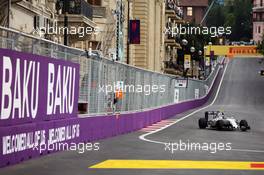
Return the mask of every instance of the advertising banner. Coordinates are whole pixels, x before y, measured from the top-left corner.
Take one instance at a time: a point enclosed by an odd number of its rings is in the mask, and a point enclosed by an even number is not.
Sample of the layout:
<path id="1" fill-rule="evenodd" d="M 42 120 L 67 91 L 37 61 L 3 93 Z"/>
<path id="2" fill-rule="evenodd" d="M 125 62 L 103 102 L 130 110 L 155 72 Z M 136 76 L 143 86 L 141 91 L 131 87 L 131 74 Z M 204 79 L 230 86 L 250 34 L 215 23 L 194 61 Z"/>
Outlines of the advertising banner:
<path id="1" fill-rule="evenodd" d="M 187 86 L 187 79 L 182 79 L 180 80 L 176 80 L 175 87 L 180 88 L 186 88 Z"/>
<path id="2" fill-rule="evenodd" d="M 130 44 L 140 44 L 140 20 L 130 20 L 129 27 L 130 25 L 129 34 L 129 38 Z"/>
<path id="3" fill-rule="evenodd" d="M 1 81 L 0 90 L 0 126 L 12 125 L 40 121 L 56 120 L 66 118 L 77 117 L 79 85 L 79 65 L 77 64 L 61 60 L 20 52 L 4 49 L 0 49 L 0 83 Z"/>
<path id="4" fill-rule="evenodd" d="M 205 64 L 206 66 L 210 66 L 210 57 L 207 56 L 205 59 Z"/>
<path id="5" fill-rule="evenodd" d="M 174 94 L 174 103 L 179 103 L 180 92 L 179 89 L 175 89 Z"/>
<path id="6" fill-rule="evenodd" d="M 191 55 L 184 55 L 184 68 L 187 69 L 189 68 L 190 70 L 191 66 Z"/>
<path id="7" fill-rule="evenodd" d="M 195 99 L 199 99 L 199 89 L 195 89 Z"/>

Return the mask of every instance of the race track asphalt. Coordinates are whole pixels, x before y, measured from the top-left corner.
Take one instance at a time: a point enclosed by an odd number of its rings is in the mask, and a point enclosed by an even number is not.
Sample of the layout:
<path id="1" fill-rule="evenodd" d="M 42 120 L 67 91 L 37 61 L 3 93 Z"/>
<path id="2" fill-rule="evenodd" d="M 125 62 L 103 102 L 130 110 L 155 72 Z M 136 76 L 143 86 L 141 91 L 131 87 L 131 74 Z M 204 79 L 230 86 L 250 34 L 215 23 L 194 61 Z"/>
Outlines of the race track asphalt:
<path id="1" fill-rule="evenodd" d="M 89 168 L 92 166 L 110 159 L 133 160 L 168 160 L 229 161 L 264 162 L 264 78 L 258 74 L 259 70 L 264 68 L 264 63 L 259 64 L 259 58 L 238 58 L 231 60 L 228 66 L 218 95 L 214 104 L 165 129 L 146 137 L 146 139 L 160 142 L 173 143 L 185 142 L 194 143 L 206 143 L 210 144 L 215 143 L 223 143 L 224 144 L 231 143 L 232 150 L 226 151 L 218 151 L 214 154 L 209 151 L 179 151 L 171 152 L 165 149 L 163 144 L 147 142 L 138 138 L 145 133 L 141 131 L 100 141 L 100 151 L 85 152 L 83 155 L 73 151 L 56 153 L 36 159 L 24 162 L 20 164 L 0 169 L 0 175 L 100 175 L 263 175 L 264 171 L 246 170 L 211 170 L 205 169 L 201 170 L 193 169 L 136 169 L 100 169 Z M 246 119 L 251 126 L 251 131 L 247 132 L 233 131 L 200 130 L 198 127 L 198 119 L 202 116 L 206 110 L 220 110 L 225 111 L 227 115 L 231 115 L 239 119 Z M 197 110 L 197 109 L 173 117 L 177 119 Z M 214 98 L 212 98 L 205 106 L 211 103 Z M 214 94 L 217 94 L 215 90 Z"/>

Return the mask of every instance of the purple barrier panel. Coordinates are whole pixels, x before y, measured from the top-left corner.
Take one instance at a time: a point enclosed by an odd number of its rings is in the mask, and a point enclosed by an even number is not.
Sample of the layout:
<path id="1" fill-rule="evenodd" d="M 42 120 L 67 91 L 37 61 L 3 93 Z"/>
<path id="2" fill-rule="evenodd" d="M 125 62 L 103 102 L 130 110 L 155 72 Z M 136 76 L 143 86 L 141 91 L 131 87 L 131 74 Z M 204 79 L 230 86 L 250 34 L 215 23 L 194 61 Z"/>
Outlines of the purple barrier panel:
<path id="1" fill-rule="evenodd" d="M 107 122 L 107 120 L 111 117 L 105 117 L 101 120 L 100 127 L 101 125 L 100 129 L 101 128 L 100 136 L 99 134 L 99 139 L 104 139 L 105 137 L 106 131 L 105 131 L 107 126 L 110 127 L 112 127 L 108 125 Z"/>
<path id="2" fill-rule="evenodd" d="M 35 145 L 39 144 L 41 140 L 45 137 L 45 134 L 42 128 L 37 128 L 37 124 L 25 124 L 21 125 L 6 127 L 0 127 L 1 143 L 1 147 L 0 145 L 1 152 L 0 167 L 10 164 L 10 165 L 18 163 L 24 160 L 27 160 L 34 157 L 38 157 L 39 155 L 38 151 L 39 150 L 35 149 Z"/>
<path id="3" fill-rule="evenodd" d="M 0 153 L 1 151 L 0 158 L 0 167 L 9 166 L 7 165 L 13 164 L 11 163 L 15 161 L 15 154 L 13 154 L 7 155 L 3 153 L 5 148 L 3 148 L 3 140 L 5 139 L 1 139 L 5 136 L 11 135 L 9 134 L 13 132 L 15 132 L 14 127 L 0 127 L 0 138 L 1 136 L 0 142 L 1 146 L 0 144 L 0 150 L 1 148 Z"/>
<path id="4" fill-rule="evenodd" d="M 155 116 L 153 110 L 149 110 L 151 111 L 147 111 L 148 117 L 147 115 L 147 119 L 148 123 L 147 121 L 147 126 L 150 125 L 154 124 L 156 120 L 156 114 Z"/>
<path id="5" fill-rule="evenodd" d="M 51 150 L 48 150 L 48 153 L 60 151 L 69 150 L 68 146 L 69 147 L 75 143 L 77 143 L 82 142 L 81 135 L 81 130 L 85 130 L 88 128 L 81 128 L 80 121 L 79 119 L 67 119 L 63 120 L 53 121 L 54 125 L 53 128 L 57 128 L 55 129 L 49 129 L 49 143 L 46 143 L 48 146 L 50 142 L 51 144 Z M 60 146 L 58 143 L 66 143 L 65 145 L 61 144 Z"/>
<path id="6" fill-rule="evenodd" d="M 126 121 L 126 129 L 125 133 L 131 133 L 133 130 L 133 120 L 137 117 L 133 115 L 135 114 L 129 114 L 131 115 L 127 116 Z"/>
<path id="7" fill-rule="evenodd" d="M 121 121 L 122 116 L 121 118 L 116 118 L 116 116 L 112 116 L 112 120 L 114 123 L 115 124 L 111 127 L 114 131 L 114 134 L 117 135 L 122 134 L 120 133 L 121 131 L 121 123 L 120 125 Z"/>
<path id="8" fill-rule="evenodd" d="M 136 126 L 134 126 L 138 129 L 143 128 L 147 125 L 145 124 L 146 122 L 144 119 L 146 116 L 145 117 L 146 113 L 141 112 L 143 113 L 134 114 L 135 116 L 136 114 L 138 118 L 136 119 L 138 119 L 138 123 L 135 123 Z"/>
<path id="9" fill-rule="evenodd" d="M 122 134 L 122 129 L 123 117 L 122 119 L 118 119 L 117 122 L 118 132 L 117 133 L 118 135 Z"/>
<path id="10" fill-rule="evenodd" d="M 134 122 L 136 119 L 133 113 L 132 116 L 130 119 L 131 127 L 129 132 L 134 132 L 135 130 L 135 122 Z"/>
<path id="11" fill-rule="evenodd" d="M 107 117 L 106 116 L 102 122 L 102 134 L 101 139 L 104 139 L 110 136 L 110 135 L 109 131 L 113 128 L 112 127 L 110 124 L 112 120 L 111 118 Z"/>
<path id="12" fill-rule="evenodd" d="M 95 135 L 94 132 L 93 128 L 95 124 L 94 123 L 95 118 L 82 118 L 80 119 L 79 120 L 80 126 L 82 129 L 80 131 L 80 138 L 82 142 L 91 142 L 92 140 L 96 140 L 94 136 Z M 84 128 L 86 129 L 83 129 Z"/>
<path id="13" fill-rule="evenodd" d="M 143 117 L 144 123 L 144 127 L 149 126 L 151 124 L 149 114 L 150 116 L 150 111 L 146 111 L 142 113 L 145 114 L 144 119 Z"/>
<path id="14" fill-rule="evenodd" d="M 138 125 L 139 128 L 137 129 L 144 128 L 147 126 L 148 126 L 147 123 L 147 119 L 146 119 L 148 116 L 148 112 L 141 112 L 143 113 L 139 113 L 140 119 L 140 124 L 142 125 Z"/>
<path id="15" fill-rule="evenodd" d="M 104 117 L 100 117 L 92 118 L 93 119 L 89 122 L 92 122 L 92 127 L 93 137 L 92 135 L 93 139 L 94 140 L 99 140 L 100 138 L 102 128 L 101 127 L 102 124 L 101 123 L 102 120 L 104 120 L 105 116 Z"/>
<path id="16" fill-rule="evenodd" d="M 134 113 L 133 113 L 130 121 L 132 125 L 131 129 L 131 133 L 132 132 L 136 131 L 136 122 L 139 122 L 140 124 L 140 118 L 136 118 Z"/>
<path id="17" fill-rule="evenodd" d="M 126 116 L 125 121 L 125 128 L 124 133 L 130 133 L 131 127 L 132 129 L 133 123 L 130 121 L 132 121 L 134 117 L 133 114 L 128 115 L 130 116 Z"/>
<path id="18" fill-rule="evenodd" d="M 124 134 L 123 133 L 125 122 L 125 117 L 121 117 L 123 118 L 119 118 L 117 121 L 118 125 L 118 135 Z"/>
<path id="19" fill-rule="evenodd" d="M 111 134 L 112 136 L 116 136 L 118 132 L 118 122 L 117 124 L 118 120 L 118 119 L 114 120 L 111 120 Z"/>
<path id="20" fill-rule="evenodd" d="M 83 118 L 78 118 L 44 121 L 30 124 L 26 124 L 8 127 L 0 127 L 0 135 L 2 139 L 0 139 L 0 150 L 2 151 L 0 155 L 0 166 L 6 166 L 9 161 L 9 164 L 18 163 L 22 160 L 25 160 L 31 157 L 35 157 L 40 156 L 40 153 L 29 148 L 24 150 L 22 149 L 24 135 L 34 135 L 34 141 L 38 147 L 42 143 L 48 144 L 65 143 L 75 143 L 89 141 L 94 141 L 103 138 L 110 137 L 117 134 L 128 133 L 130 129 L 137 130 L 150 125 L 163 119 L 169 118 L 175 115 L 196 107 L 203 105 L 210 97 L 213 91 L 211 90 L 208 95 L 201 99 L 186 102 L 148 111 L 141 112 L 130 114 L 124 114 L 117 118 L 114 116 L 103 116 Z M 20 139 L 19 143 L 14 146 L 12 138 Z M 217 82 L 220 78 L 218 74 L 217 80 L 213 85 L 212 90 L 216 86 Z M 48 150 L 42 151 L 42 155 L 47 154 Z M 8 148 L 13 146 L 16 151 L 12 153 L 12 148 Z M 3 154 L 9 152 L 5 150 L 11 150 L 10 154 Z M 55 152 L 61 150 L 52 150 L 49 152 Z M 10 136 L 9 141 L 6 136 Z M 16 146 L 20 144 L 20 147 Z M 8 147 L 11 142 L 12 144 Z"/>
<path id="21" fill-rule="evenodd" d="M 138 117 L 135 117 L 136 114 L 134 112 L 133 117 L 133 121 L 132 119 L 133 125 L 133 131 L 136 131 L 144 127 L 144 124 L 142 120 L 142 115 L 144 115 L 140 113 L 136 116 Z"/>
<path id="22" fill-rule="evenodd" d="M 151 125 L 150 119 L 149 115 L 150 117 L 150 111 L 146 111 L 142 114 L 145 114 L 145 116 L 143 116 L 144 123 L 144 127 L 146 127 L 150 125 Z"/>
<path id="23" fill-rule="evenodd" d="M 5 127 L 0 127 L 0 137 L 1 135 L 0 148 L 1 152 L 0 157 L 0 167 L 13 164 L 20 163 L 21 161 L 47 154 L 65 150 L 67 148 L 62 148 L 58 143 L 68 143 L 69 146 L 71 142 L 72 143 L 80 142 L 80 128 L 79 119 L 64 119 L 66 120 L 48 121 L 44 121 L 39 123 L 25 124 L 15 126 Z"/>
<path id="24" fill-rule="evenodd" d="M 126 127 L 129 127 L 128 121 L 127 123 L 129 117 L 134 117 L 130 114 L 129 114 L 124 117 L 122 117 L 123 121 L 122 119 L 121 128 L 121 134 L 123 134 L 127 133 L 128 128 Z"/>
<path id="25" fill-rule="evenodd" d="M 128 121 L 130 125 L 128 132 L 130 133 L 134 131 L 134 122 L 133 122 L 136 118 L 135 114 L 131 114 L 131 117 L 129 117 L 129 121 Z"/>
<path id="26" fill-rule="evenodd" d="M 128 132 L 130 126 L 129 123 L 129 118 L 134 116 L 131 115 L 133 114 L 126 114 L 122 116 L 121 119 L 122 119 L 121 122 L 122 120 L 121 127 L 121 134 L 124 134 Z"/>
<path id="27" fill-rule="evenodd" d="M 155 117 L 155 121 L 154 122 L 156 123 L 162 120 L 163 118 L 163 116 L 161 116 L 161 110 L 159 109 L 154 109 L 153 112 L 152 116 L 153 114 Z"/>
<path id="28" fill-rule="evenodd" d="M 128 128 L 126 127 L 129 127 L 129 122 L 128 124 L 129 118 L 129 117 L 133 117 L 132 116 L 130 113 L 129 115 L 127 115 L 123 117 L 121 117 L 122 121 L 121 134 L 123 134 L 127 133 Z"/>
<path id="29" fill-rule="evenodd" d="M 27 141 L 32 144 L 33 144 L 33 147 L 28 144 L 27 149 L 26 147 L 24 151 L 19 151 L 14 153 L 15 158 L 16 158 L 12 163 L 12 164 L 16 164 L 29 159 L 34 158 L 39 156 L 38 150 L 36 149 L 35 145 L 39 144 L 45 135 L 44 130 L 43 132 L 42 128 L 37 128 L 35 123 L 33 124 L 26 124 L 14 126 L 14 132 L 9 133 L 9 137 L 11 135 L 15 136 L 16 135 L 20 135 L 22 138 L 22 134 L 27 134 Z M 16 142 L 22 145 L 21 140 L 22 139 L 18 139 L 20 140 Z M 29 141 L 30 139 L 31 141 L 31 142 Z"/>
<path id="30" fill-rule="evenodd" d="M 112 122 L 119 119 L 112 117 L 106 117 L 103 122 L 103 134 L 102 138 L 107 138 L 111 136 L 112 135 L 111 132 L 114 128 L 113 129 L 113 125 L 111 125 Z"/>
<path id="31" fill-rule="evenodd" d="M 4 126 L 20 124 L 39 121 L 54 120 L 68 118 L 77 117 L 78 107 L 79 79 L 79 65 L 74 63 L 42 56 L 19 52 L 6 49 L 0 49 L 0 80 L 1 84 L 0 89 L 0 126 Z"/>

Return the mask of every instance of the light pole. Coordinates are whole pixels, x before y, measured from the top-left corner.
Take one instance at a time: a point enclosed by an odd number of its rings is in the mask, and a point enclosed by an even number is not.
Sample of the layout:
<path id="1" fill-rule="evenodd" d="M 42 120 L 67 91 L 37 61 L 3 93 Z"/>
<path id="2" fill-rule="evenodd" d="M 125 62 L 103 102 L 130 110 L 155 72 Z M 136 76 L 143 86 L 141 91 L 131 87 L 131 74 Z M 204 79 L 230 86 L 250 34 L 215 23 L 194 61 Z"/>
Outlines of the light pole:
<path id="1" fill-rule="evenodd" d="M 189 42 L 185 39 L 182 40 L 182 45 L 186 46 L 188 43 Z"/>
<path id="2" fill-rule="evenodd" d="M 202 59 L 201 60 L 203 52 L 200 50 L 198 51 L 199 57 L 199 78 L 200 76 L 200 71 L 201 73 L 200 69 L 201 70 L 200 66 L 201 64 L 200 63 Z"/>
<path id="3" fill-rule="evenodd" d="M 69 7 L 68 9 L 69 5 L 69 1 L 65 0 L 63 2 L 64 17 L 64 45 L 67 46 L 68 44 L 68 15 Z"/>
<path id="4" fill-rule="evenodd" d="M 212 42 L 209 42 L 208 44 L 210 48 L 210 60 L 209 61 L 210 65 L 208 66 L 210 66 L 209 70 L 210 74 L 212 69 L 211 65 L 212 67 L 211 63 L 212 57 L 211 53 L 212 49 L 211 51 Z"/>
<path id="5" fill-rule="evenodd" d="M 68 21 L 69 5 L 70 7 L 70 4 L 72 9 L 75 5 L 74 1 L 70 1 L 70 2 L 67 0 L 59 0 L 58 2 L 57 0 L 56 7 L 57 11 L 62 10 L 62 12 L 64 15 L 64 31 L 63 33 L 64 37 L 63 35 L 64 39 L 64 45 L 66 45 L 67 47 L 68 43 Z"/>
<path id="6" fill-rule="evenodd" d="M 131 0 L 128 0 L 128 12 L 127 16 L 128 14 L 127 21 L 127 64 L 130 64 L 130 4 Z"/>
<path id="7" fill-rule="evenodd" d="M 210 53 L 211 51 L 212 42 L 209 42 L 208 44 L 210 48 Z"/>
<path id="8" fill-rule="evenodd" d="M 11 9 L 11 0 L 8 0 L 8 5 L 7 9 L 8 7 L 7 11 L 8 9 L 7 14 L 7 27 L 10 28 L 10 23 Z"/>
<path id="9" fill-rule="evenodd" d="M 207 54 L 206 56 L 207 48 L 205 45 L 204 50 L 204 57 L 203 62 L 204 60 L 203 66 L 205 79 L 207 77 L 206 70 L 206 61 L 207 57 L 206 59 Z"/>
<path id="10" fill-rule="evenodd" d="M 195 47 L 191 47 L 190 50 L 191 54 L 191 58 L 192 72 L 192 78 L 193 76 L 193 72 L 194 74 L 193 68 L 194 70 L 193 61 L 193 55 L 195 52 Z"/>
<path id="11" fill-rule="evenodd" d="M 188 45 L 188 41 L 186 39 L 182 39 L 182 44 L 183 58 L 184 61 L 185 50 L 185 47 Z"/>
<path id="12" fill-rule="evenodd" d="M 182 39 L 182 45 L 183 59 L 183 77 L 187 79 L 186 88 L 188 87 L 188 77 L 187 72 L 188 74 L 188 68 L 185 70 L 184 62 L 185 60 L 184 56 L 185 52 L 185 48 L 188 44 L 188 41 L 186 39 Z"/>

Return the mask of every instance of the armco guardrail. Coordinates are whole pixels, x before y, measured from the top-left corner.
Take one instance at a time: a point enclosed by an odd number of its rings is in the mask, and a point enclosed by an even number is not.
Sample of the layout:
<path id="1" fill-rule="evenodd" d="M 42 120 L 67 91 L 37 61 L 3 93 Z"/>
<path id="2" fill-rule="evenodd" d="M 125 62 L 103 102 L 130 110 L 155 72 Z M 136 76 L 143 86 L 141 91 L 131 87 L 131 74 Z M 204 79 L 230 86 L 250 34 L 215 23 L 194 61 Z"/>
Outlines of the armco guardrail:
<path id="1" fill-rule="evenodd" d="M 13 30 L 1 27 L 0 28 L 0 47 L 18 51 L 40 55 L 74 62 L 80 64 L 80 78 L 79 103 L 87 105 L 84 112 L 82 113 L 92 115 L 106 114 L 116 112 L 122 113 L 135 111 L 142 111 L 181 102 L 192 99 L 196 99 L 205 95 L 207 90 L 211 83 L 216 71 L 211 74 L 206 81 L 201 81 L 190 79 L 188 81 L 176 79 L 174 76 L 166 75 L 141 69 L 128 65 L 111 61 L 111 60 L 103 58 L 99 56 L 86 57 L 86 53 L 81 50 L 68 47 L 46 40 L 41 39 Z M 118 83 L 129 86 L 146 88 L 145 91 L 136 91 L 122 92 L 123 97 L 114 105 L 114 97 L 115 93 L 111 92 L 101 92 L 103 86 L 104 87 L 113 86 Z M 152 92 L 146 94 L 147 91 L 154 87 L 164 87 L 164 91 Z M 187 85 L 187 87 L 174 87 L 178 84 Z M 219 59 L 214 67 L 217 71 Z"/>

